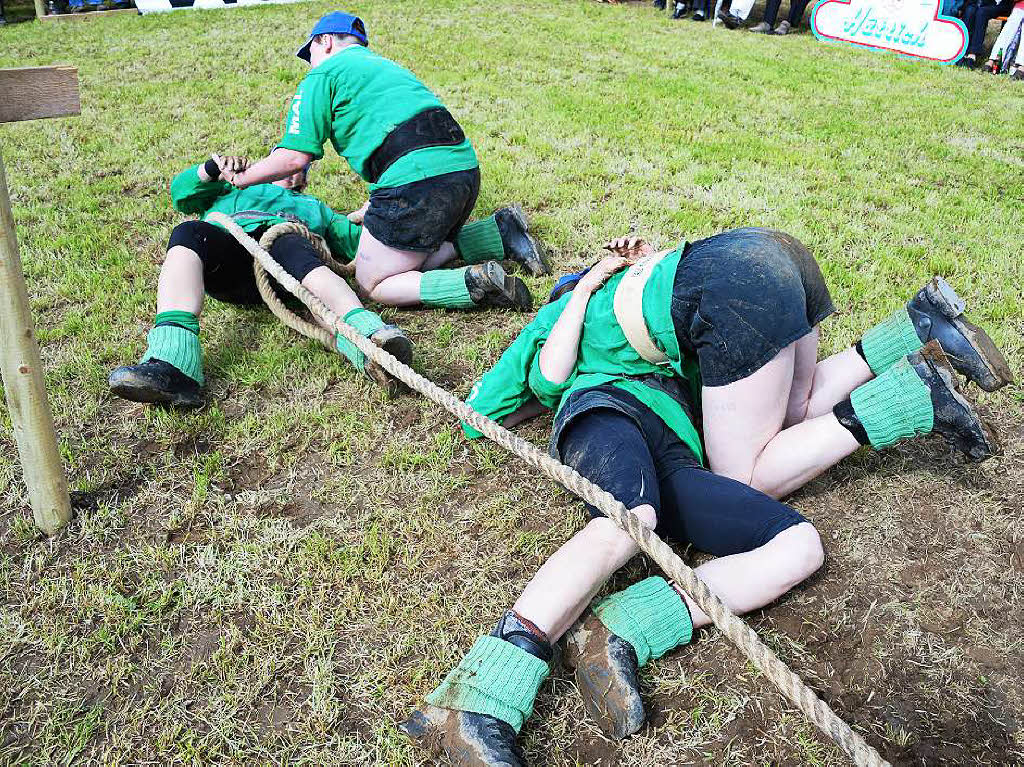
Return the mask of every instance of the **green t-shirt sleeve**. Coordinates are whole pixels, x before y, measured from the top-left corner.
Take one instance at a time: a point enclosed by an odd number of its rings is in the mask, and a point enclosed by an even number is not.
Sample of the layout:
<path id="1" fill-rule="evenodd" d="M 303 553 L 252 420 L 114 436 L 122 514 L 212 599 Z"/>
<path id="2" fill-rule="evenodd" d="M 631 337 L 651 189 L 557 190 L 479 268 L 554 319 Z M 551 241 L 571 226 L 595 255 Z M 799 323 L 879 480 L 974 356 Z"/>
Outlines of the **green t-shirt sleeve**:
<path id="1" fill-rule="evenodd" d="M 198 173 L 199 164 L 189 168 L 177 175 L 171 182 L 170 191 L 173 205 L 175 209 L 182 213 L 195 215 L 204 213 L 211 207 L 215 200 L 231 191 L 233 187 L 225 181 L 204 181 L 199 178 Z"/>
<path id="2" fill-rule="evenodd" d="M 317 159 L 323 158 L 323 146 L 331 137 L 331 130 L 333 119 L 333 98 L 332 79 L 317 73 L 305 78 L 296 91 L 286 116 L 284 138 L 279 142 L 278 147 L 306 153 Z"/>
<path id="3" fill-rule="evenodd" d="M 355 258 L 361 233 L 362 227 L 349 221 L 347 216 L 339 214 L 324 205 L 325 220 L 329 221 L 325 236 L 328 245 L 335 258 L 351 261 Z"/>
<path id="4" fill-rule="evenodd" d="M 529 384 L 530 372 L 535 358 L 568 299 L 564 297 L 557 302 L 543 307 L 536 317 L 519 335 L 489 371 L 474 385 L 466 402 L 478 412 L 498 422 L 519 408 L 535 395 Z M 483 435 L 470 425 L 463 423 L 463 430 L 468 438 L 474 439 Z"/>
<path id="5" fill-rule="evenodd" d="M 560 384 L 552 382 L 544 376 L 540 368 L 540 348 L 533 358 L 528 375 L 528 385 L 540 403 L 549 409 L 556 409 L 560 403 L 563 395 L 573 384 L 577 376 L 575 368 L 567 380 Z"/>

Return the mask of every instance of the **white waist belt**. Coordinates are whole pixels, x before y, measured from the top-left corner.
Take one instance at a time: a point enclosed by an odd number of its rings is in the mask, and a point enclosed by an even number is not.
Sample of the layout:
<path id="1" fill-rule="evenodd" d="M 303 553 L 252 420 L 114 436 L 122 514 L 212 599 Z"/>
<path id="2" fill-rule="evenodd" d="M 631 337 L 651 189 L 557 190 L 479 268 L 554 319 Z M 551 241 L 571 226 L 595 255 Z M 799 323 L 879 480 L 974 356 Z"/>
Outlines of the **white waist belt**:
<path id="1" fill-rule="evenodd" d="M 652 364 L 660 365 L 669 364 L 669 358 L 655 344 L 651 337 L 643 315 L 642 297 L 644 288 L 654 269 L 669 253 L 655 254 L 642 258 L 629 268 L 618 285 L 613 301 L 614 316 L 622 329 L 627 340 L 641 358 Z"/>

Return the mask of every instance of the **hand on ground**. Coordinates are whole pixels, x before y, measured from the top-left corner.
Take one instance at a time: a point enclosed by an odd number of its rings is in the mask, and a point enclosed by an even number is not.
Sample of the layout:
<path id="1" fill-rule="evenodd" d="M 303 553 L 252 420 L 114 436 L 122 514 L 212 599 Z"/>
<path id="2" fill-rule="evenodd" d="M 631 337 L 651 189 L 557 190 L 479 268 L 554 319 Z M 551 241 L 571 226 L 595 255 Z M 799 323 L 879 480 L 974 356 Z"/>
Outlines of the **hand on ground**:
<path id="1" fill-rule="evenodd" d="M 613 240 L 605 244 L 603 247 L 615 254 L 631 261 L 635 261 L 654 252 L 653 247 L 640 237 L 621 237 Z"/>
<path id="2" fill-rule="evenodd" d="M 347 218 L 353 223 L 362 225 L 364 217 L 370 203 L 368 201 L 358 209 L 348 214 Z"/>
<path id="3" fill-rule="evenodd" d="M 600 288 L 608 278 L 616 272 L 629 265 L 629 260 L 621 256 L 613 255 L 604 258 L 590 269 L 578 282 L 575 291 L 593 292 Z"/>

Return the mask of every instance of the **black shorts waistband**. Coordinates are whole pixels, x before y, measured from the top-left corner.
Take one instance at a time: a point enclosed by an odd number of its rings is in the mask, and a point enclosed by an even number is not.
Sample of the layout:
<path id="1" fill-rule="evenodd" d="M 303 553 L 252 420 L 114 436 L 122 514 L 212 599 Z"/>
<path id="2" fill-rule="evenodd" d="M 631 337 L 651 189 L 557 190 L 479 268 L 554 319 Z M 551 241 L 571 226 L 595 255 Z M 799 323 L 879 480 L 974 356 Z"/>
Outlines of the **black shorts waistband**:
<path id="1" fill-rule="evenodd" d="M 376 183 L 388 168 L 401 157 L 417 149 L 439 146 L 457 146 L 466 140 L 463 130 L 448 111 L 443 106 L 425 110 L 395 127 L 368 159 L 364 167 L 365 178 L 370 183 Z"/>

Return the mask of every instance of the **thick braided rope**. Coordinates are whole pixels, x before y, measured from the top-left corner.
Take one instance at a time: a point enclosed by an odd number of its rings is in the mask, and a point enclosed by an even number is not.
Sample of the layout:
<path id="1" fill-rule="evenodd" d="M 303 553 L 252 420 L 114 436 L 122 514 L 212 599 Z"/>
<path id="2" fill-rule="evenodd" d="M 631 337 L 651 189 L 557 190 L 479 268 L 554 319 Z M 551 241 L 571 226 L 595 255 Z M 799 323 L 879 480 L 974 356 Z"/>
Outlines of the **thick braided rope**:
<path id="1" fill-rule="evenodd" d="M 305 336 L 319 341 L 329 348 L 334 350 L 334 338 L 332 333 L 315 323 L 309 322 L 294 313 L 282 302 L 270 283 L 270 276 L 259 260 L 254 258 L 253 265 L 254 273 L 259 293 L 273 314 L 288 327 Z M 285 222 L 272 227 L 263 234 L 259 242 L 260 247 L 269 253 L 272 245 L 277 238 L 286 234 L 297 234 L 304 237 L 311 242 L 325 265 L 343 277 L 354 275 L 354 263 L 344 264 L 335 260 L 325 241 L 302 224 L 294 222 Z"/>
<path id="2" fill-rule="evenodd" d="M 684 589 L 713 622 L 743 653 L 814 724 L 833 739 L 855 764 L 861 767 L 891 767 L 860 735 L 855 732 L 760 640 L 757 633 L 736 616 L 676 554 L 668 545 L 613 496 L 578 473 L 473 409 L 464 402 L 408 367 L 345 324 L 318 299 L 281 268 L 270 255 L 229 218 L 220 214 L 211 214 L 209 219 L 223 225 L 275 279 L 306 304 L 315 315 L 331 326 L 390 374 L 476 429 L 492 440 L 600 510 L 619 525 L 664 572 Z"/>

